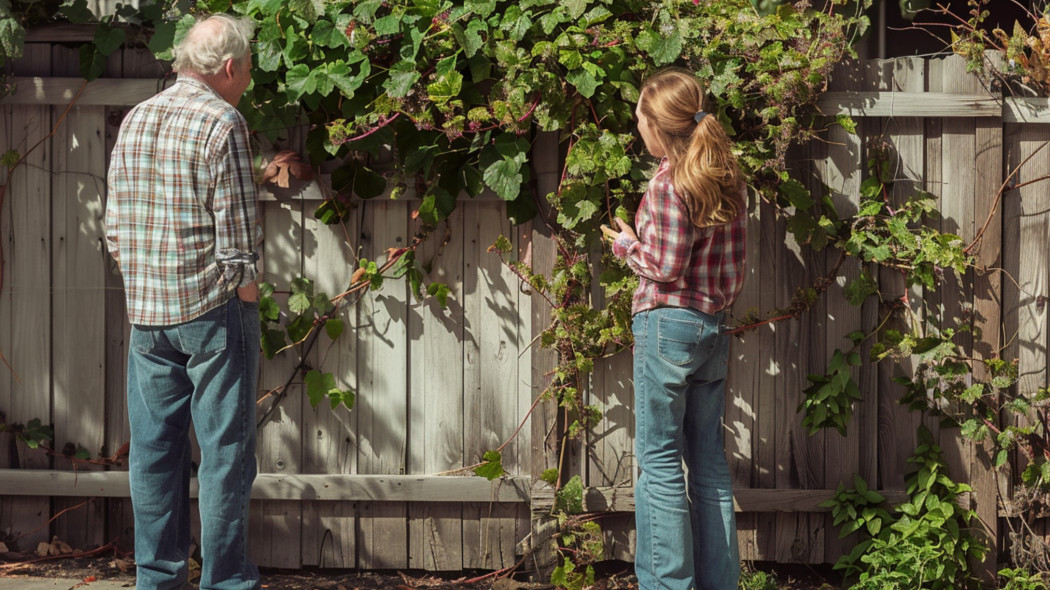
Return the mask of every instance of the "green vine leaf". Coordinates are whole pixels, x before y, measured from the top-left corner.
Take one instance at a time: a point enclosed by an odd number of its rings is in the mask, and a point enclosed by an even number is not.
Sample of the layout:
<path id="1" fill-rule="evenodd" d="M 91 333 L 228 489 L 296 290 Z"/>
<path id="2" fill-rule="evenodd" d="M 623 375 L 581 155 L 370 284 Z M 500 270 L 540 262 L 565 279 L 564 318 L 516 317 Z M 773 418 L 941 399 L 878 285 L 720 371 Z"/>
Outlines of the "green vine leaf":
<path id="1" fill-rule="evenodd" d="M 575 475 L 565 483 L 561 489 L 556 492 L 555 497 L 555 509 L 563 511 L 567 514 L 580 514 L 583 510 L 583 499 L 584 489 L 582 481 L 579 475 Z"/>
<path id="2" fill-rule="evenodd" d="M 303 292 L 297 292 L 290 296 L 288 300 L 288 304 L 289 310 L 296 314 L 303 314 L 311 308 L 311 303 L 308 294 Z"/>
<path id="3" fill-rule="evenodd" d="M 447 308 L 448 301 L 448 297 L 450 293 L 450 289 L 447 284 L 434 282 L 428 285 L 427 290 L 428 295 L 436 298 L 443 309 Z"/>
<path id="4" fill-rule="evenodd" d="M 326 333 L 332 341 L 336 340 L 343 334 L 345 327 L 345 322 L 340 318 L 329 318 L 325 324 Z"/>
<path id="5" fill-rule="evenodd" d="M 484 453 L 483 457 L 484 461 L 482 464 L 474 468 L 475 475 L 483 477 L 491 481 L 497 479 L 502 476 L 505 472 L 502 465 L 502 457 L 499 451 L 491 450 Z"/>
<path id="6" fill-rule="evenodd" d="M 414 61 L 403 60 L 396 63 L 390 70 L 387 80 L 384 84 L 384 88 L 392 98 L 403 98 L 407 96 L 412 87 L 420 79 L 420 73 L 418 72 Z"/>
<path id="7" fill-rule="evenodd" d="M 96 19 L 94 13 L 88 8 L 86 0 L 67 0 L 59 7 L 59 14 L 74 24 L 83 24 L 91 22 Z"/>
<path id="8" fill-rule="evenodd" d="M 307 394 L 312 407 L 317 407 L 327 397 L 333 410 L 340 405 L 344 405 L 348 409 L 352 409 L 356 395 L 350 390 L 343 390 L 337 387 L 334 376 L 330 373 L 325 373 L 315 370 L 309 370 L 304 380 L 307 387 Z"/>

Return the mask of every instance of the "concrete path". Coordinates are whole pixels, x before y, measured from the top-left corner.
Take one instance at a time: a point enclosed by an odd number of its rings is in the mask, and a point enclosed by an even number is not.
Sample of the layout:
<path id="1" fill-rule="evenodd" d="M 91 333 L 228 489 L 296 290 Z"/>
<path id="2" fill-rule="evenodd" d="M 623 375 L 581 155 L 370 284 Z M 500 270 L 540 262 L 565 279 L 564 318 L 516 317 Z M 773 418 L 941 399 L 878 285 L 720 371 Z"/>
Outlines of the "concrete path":
<path id="1" fill-rule="evenodd" d="M 102 580 L 91 582 L 85 582 L 80 579 L 56 578 L 12 577 L 0 577 L 0 590 L 70 590 L 74 588 L 78 590 L 126 590 L 134 587 L 133 583 L 129 582 Z"/>

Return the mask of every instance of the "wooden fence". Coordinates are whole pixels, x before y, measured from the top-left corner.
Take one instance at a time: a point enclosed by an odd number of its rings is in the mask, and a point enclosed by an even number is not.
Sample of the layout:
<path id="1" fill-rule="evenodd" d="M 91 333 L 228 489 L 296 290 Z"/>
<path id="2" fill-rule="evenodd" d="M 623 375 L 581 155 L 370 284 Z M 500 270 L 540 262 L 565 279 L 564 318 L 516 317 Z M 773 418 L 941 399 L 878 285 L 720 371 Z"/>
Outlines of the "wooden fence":
<path id="1" fill-rule="evenodd" d="M 260 477 L 252 504 L 251 549 L 260 566 L 457 569 L 511 566 L 524 547 L 542 542 L 542 510 L 553 501 L 537 476 L 558 462 L 556 409 L 542 404 L 502 452 L 510 477 L 500 482 L 437 474 L 469 465 L 513 436 L 543 385 L 552 358 L 532 343 L 549 318 L 549 309 L 486 249 L 501 233 L 539 270 L 552 268 L 553 245 L 540 221 L 512 228 L 496 199 L 465 200 L 419 255 L 431 264 L 428 278 L 452 287 L 449 308 L 414 301 L 403 284 L 393 280 L 351 312 L 343 339 L 316 347 L 309 359 L 359 395 L 353 411 L 310 407 L 301 385 L 294 384 L 275 416 L 260 431 Z M 912 289 L 909 297 L 973 319 L 973 355 L 1019 357 L 1024 389 L 1047 386 L 1045 301 L 1050 198 L 1040 183 L 1009 191 L 998 209 L 993 200 L 1006 175 L 1050 139 L 1046 100 L 1001 100 L 988 94 L 957 58 L 856 63 L 840 70 L 822 104 L 826 115 L 851 114 L 862 122 L 855 136 L 833 126 L 827 139 L 798 150 L 794 164 L 818 192 L 825 184 L 843 212 L 856 207 L 869 141 L 885 141 L 898 153 L 895 195 L 921 188 L 937 196 L 943 216 L 934 223 L 971 241 L 991 214 L 978 254 L 981 266 L 1007 270 L 948 280 L 935 294 Z M 128 438 L 123 396 L 127 327 L 120 277 L 104 252 L 102 229 L 106 161 L 122 112 L 163 85 L 164 68 L 131 48 L 111 59 L 105 78 L 88 85 L 51 138 L 11 177 L 0 215 L 4 281 L 0 293 L 0 351 L 14 370 L 0 370 L 0 409 L 12 423 L 37 418 L 54 425 L 57 446 L 77 442 L 93 453 L 113 454 Z M 920 417 L 897 404 L 902 389 L 890 380 L 908 366 L 866 363 L 855 372 L 863 394 L 847 437 L 831 431 L 808 436 L 796 411 L 809 373 L 820 373 L 850 331 L 873 326 L 881 311 L 873 304 L 851 307 L 834 286 L 802 320 L 777 323 L 734 340 L 726 418 L 727 449 L 735 479 L 742 553 L 745 559 L 811 563 L 833 562 L 845 547 L 819 503 L 857 473 L 892 499 L 903 498 L 905 461 L 914 450 Z M 70 470 L 70 463 L 6 439 L 0 464 L 0 530 L 23 547 L 56 535 L 78 548 L 132 535 L 126 475 L 118 470 Z M 321 191 L 311 186 L 265 197 L 265 274 L 280 286 L 303 274 L 331 295 L 347 286 L 356 255 L 382 261 L 387 248 L 405 245 L 416 229 L 412 199 L 375 199 L 355 209 L 344 231 L 322 226 L 311 215 Z M 611 512 L 602 520 L 610 557 L 632 558 L 633 408 L 629 355 L 600 362 L 586 395 L 604 412 L 598 428 L 566 449 L 567 471 L 585 478 L 587 508 Z M 24 151 L 47 135 L 82 85 L 76 77 L 76 51 L 37 38 L 14 68 L 19 90 L 0 102 L 0 148 Z M 835 263 L 794 243 L 765 204 L 753 206 L 748 254 L 750 275 L 734 314 L 781 307 Z M 1000 540 L 995 490 L 1009 488 L 990 470 L 988 453 L 928 420 L 945 450 L 954 477 L 974 485 L 969 501 L 992 539 Z M 560 172 L 556 142 L 539 137 L 531 158 L 541 195 L 555 188 Z M 290 358 L 262 363 L 262 388 L 282 386 L 296 365 Z M 1017 181 L 1039 178 L 1050 168 L 1050 149 L 1021 167 Z M 901 278 L 891 273 L 878 277 L 883 294 L 905 295 Z M 847 262 L 846 277 L 860 271 Z"/>

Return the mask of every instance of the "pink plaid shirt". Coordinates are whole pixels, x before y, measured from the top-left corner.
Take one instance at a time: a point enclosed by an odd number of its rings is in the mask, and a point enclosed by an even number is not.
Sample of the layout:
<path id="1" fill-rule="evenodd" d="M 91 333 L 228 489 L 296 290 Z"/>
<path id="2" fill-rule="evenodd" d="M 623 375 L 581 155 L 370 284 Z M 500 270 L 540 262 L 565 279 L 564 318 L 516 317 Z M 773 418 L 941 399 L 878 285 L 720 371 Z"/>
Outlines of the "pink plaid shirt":
<path id="1" fill-rule="evenodd" d="M 713 314 L 730 307 L 740 291 L 744 277 L 747 214 L 745 209 L 735 221 L 722 225 L 699 228 L 692 223 L 686 207 L 674 190 L 668 161 L 664 159 L 649 185 L 636 214 L 637 241 L 623 237 L 613 243 L 614 254 L 625 259 L 628 265 L 639 277 L 640 281 L 632 301 L 632 314 L 658 307 L 687 307 Z"/>

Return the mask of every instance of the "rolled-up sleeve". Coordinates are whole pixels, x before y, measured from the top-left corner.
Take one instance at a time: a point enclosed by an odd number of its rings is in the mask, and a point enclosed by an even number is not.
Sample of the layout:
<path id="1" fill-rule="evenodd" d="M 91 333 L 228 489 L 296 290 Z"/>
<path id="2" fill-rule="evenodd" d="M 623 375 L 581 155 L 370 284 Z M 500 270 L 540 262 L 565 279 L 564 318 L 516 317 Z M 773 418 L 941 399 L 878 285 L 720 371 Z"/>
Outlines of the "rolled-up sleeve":
<path id="1" fill-rule="evenodd" d="M 258 194 L 253 175 L 253 165 L 247 126 L 239 114 L 233 113 L 238 118 L 229 129 L 226 140 L 217 154 L 214 174 L 215 188 L 212 197 L 212 210 L 215 222 L 215 254 L 233 251 L 248 253 L 254 252 L 262 239 L 258 210 Z M 257 278 L 257 266 L 253 263 L 245 265 L 238 287 L 246 286 Z"/>
<path id="2" fill-rule="evenodd" d="M 690 264 L 696 226 L 692 222 L 684 206 L 680 203 L 667 182 L 658 182 L 653 185 L 645 198 L 648 202 L 647 210 L 651 217 L 650 222 L 642 231 L 638 241 L 615 245 L 621 251 L 628 265 L 638 275 L 657 282 L 666 283 L 676 281 L 685 274 Z"/>

